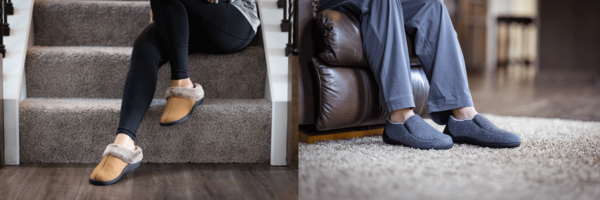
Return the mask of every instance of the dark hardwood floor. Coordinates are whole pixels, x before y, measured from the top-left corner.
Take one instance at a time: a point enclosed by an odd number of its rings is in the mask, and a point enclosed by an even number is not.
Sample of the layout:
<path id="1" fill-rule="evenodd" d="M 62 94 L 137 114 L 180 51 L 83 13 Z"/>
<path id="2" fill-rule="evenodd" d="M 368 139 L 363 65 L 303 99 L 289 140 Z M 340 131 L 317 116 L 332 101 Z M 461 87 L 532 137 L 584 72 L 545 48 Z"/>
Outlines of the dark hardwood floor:
<path id="1" fill-rule="evenodd" d="M 501 115 L 572 119 L 590 121 L 600 121 L 600 74 L 590 73 L 577 73 L 570 71 L 546 71 L 542 73 L 532 71 L 528 68 L 523 68 L 513 67 L 506 69 L 500 69 L 490 73 L 468 73 L 469 83 L 476 110 L 481 113 L 488 113 Z"/>
<path id="2" fill-rule="evenodd" d="M 126 173 L 117 184 L 106 186 L 96 186 L 89 183 L 89 177 L 96 164 L 23 164 L 19 166 L 6 166 L 0 170 L 0 199 L 86 199 L 224 199 L 274 199 L 281 200 L 298 198 L 298 171 L 291 171 L 286 167 L 272 167 L 267 164 L 143 164 L 133 172 Z"/>

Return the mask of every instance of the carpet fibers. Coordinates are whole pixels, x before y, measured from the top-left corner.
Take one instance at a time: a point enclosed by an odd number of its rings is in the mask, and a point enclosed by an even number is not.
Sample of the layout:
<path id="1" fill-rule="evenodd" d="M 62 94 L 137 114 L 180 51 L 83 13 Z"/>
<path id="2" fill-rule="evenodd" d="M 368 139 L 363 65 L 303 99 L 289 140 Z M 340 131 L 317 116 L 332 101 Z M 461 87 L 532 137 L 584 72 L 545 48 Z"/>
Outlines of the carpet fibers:
<path id="1" fill-rule="evenodd" d="M 517 133 L 522 137 L 522 146 L 511 149 L 494 149 L 456 143 L 451 150 L 419 150 L 402 146 L 386 145 L 379 136 L 317 142 L 313 144 L 299 143 L 299 179 L 300 199 L 600 199 L 600 122 L 589 122 L 557 119 L 497 116 L 486 114 L 489 119 L 501 128 Z M 435 124 L 427 118 L 428 123 L 442 132 L 443 127 Z"/>
<path id="2" fill-rule="evenodd" d="M 125 1 L 35 0 L 33 14 L 34 46 L 28 48 L 25 67 L 25 98 L 19 102 L 19 157 L 21 163 L 99 163 L 106 145 L 114 141 L 119 123 L 124 84 L 130 66 L 134 41 L 149 24 L 150 1 Z M 237 53 L 223 54 L 193 53 L 189 57 L 190 78 L 203 86 L 207 97 L 186 122 L 175 126 L 160 126 L 159 122 L 166 103 L 164 96 L 167 87 L 171 85 L 169 63 L 160 68 L 153 102 L 146 111 L 137 131 L 138 135 L 136 142 L 145 152 L 142 162 L 165 163 L 268 163 L 270 157 L 272 109 L 270 100 L 265 99 L 265 87 L 267 72 L 264 50 L 261 42 L 255 42 Z M 261 41 L 260 31 L 253 41 Z"/>

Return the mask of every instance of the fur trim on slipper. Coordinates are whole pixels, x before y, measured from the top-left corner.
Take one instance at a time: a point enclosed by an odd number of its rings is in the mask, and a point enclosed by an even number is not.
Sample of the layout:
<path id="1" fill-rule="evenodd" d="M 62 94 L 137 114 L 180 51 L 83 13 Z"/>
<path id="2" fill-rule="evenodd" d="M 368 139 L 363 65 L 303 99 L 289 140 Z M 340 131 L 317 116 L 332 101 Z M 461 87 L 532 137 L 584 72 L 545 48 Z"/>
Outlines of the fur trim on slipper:
<path id="1" fill-rule="evenodd" d="M 167 90 L 165 94 L 165 98 L 174 97 L 180 97 L 197 101 L 203 98 L 204 98 L 204 91 L 201 85 L 197 83 L 194 83 L 194 88 L 176 87 L 171 87 L 167 88 Z"/>
<path id="2" fill-rule="evenodd" d="M 138 146 L 137 145 L 135 150 L 132 150 L 124 146 L 116 144 L 112 143 L 114 144 L 109 144 L 106 148 L 103 154 L 103 157 L 107 155 L 111 155 L 121 159 L 123 161 L 131 164 L 136 163 L 141 161 L 143 157 L 142 149 Z"/>

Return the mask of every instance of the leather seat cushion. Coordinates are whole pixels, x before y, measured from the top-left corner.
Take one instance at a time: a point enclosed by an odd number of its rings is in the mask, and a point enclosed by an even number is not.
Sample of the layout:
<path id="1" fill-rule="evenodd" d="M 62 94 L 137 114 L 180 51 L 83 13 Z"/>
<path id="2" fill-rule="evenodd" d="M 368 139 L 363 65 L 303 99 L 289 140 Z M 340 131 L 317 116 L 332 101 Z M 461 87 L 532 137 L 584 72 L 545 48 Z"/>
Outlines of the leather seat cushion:
<path id="1" fill-rule="evenodd" d="M 347 128 L 352 127 L 385 124 L 387 114 L 381 106 L 379 102 L 379 90 L 370 68 L 356 67 L 332 66 L 325 63 L 318 58 L 312 57 L 312 64 L 315 70 L 318 82 L 318 90 L 316 95 L 319 112 L 317 114 L 317 120 L 314 127 L 319 131 Z M 428 115 L 427 106 L 426 107 L 429 89 L 429 84 L 423 70 L 419 65 L 411 66 L 411 83 L 415 105 L 414 112 L 419 115 L 424 116 Z"/>
<path id="2" fill-rule="evenodd" d="M 312 62 L 319 80 L 319 84 L 317 93 L 319 111 L 315 128 L 320 131 L 360 126 L 380 124 L 384 124 L 387 116 L 386 112 L 382 109 L 379 103 L 378 87 L 372 74 L 370 68 L 359 68 L 353 67 L 331 66 L 317 58 L 313 58 Z"/>

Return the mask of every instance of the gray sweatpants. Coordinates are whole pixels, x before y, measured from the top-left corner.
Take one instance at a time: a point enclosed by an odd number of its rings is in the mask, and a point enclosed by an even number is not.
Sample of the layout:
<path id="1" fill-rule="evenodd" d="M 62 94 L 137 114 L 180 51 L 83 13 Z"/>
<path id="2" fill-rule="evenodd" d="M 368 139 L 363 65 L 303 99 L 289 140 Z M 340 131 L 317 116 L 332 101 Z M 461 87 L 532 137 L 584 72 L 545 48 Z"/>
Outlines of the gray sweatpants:
<path id="1" fill-rule="evenodd" d="M 363 38 L 363 47 L 370 66 L 380 90 L 380 103 L 388 113 L 395 110 L 405 108 L 414 108 L 415 104 L 411 89 L 410 64 L 405 32 L 414 37 L 416 53 L 421 62 L 430 85 L 429 98 L 427 103 L 430 116 L 435 123 L 442 125 L 446 124 L 453 109 L 473 105 L 468 85 L 464 60 L 457 36 L 442 0 L 410 0 L 406 1 L 394 0 L 320 0 L 319 12 L 326 9 L 341 11 L 352 14 L 360 19 Z"/>

